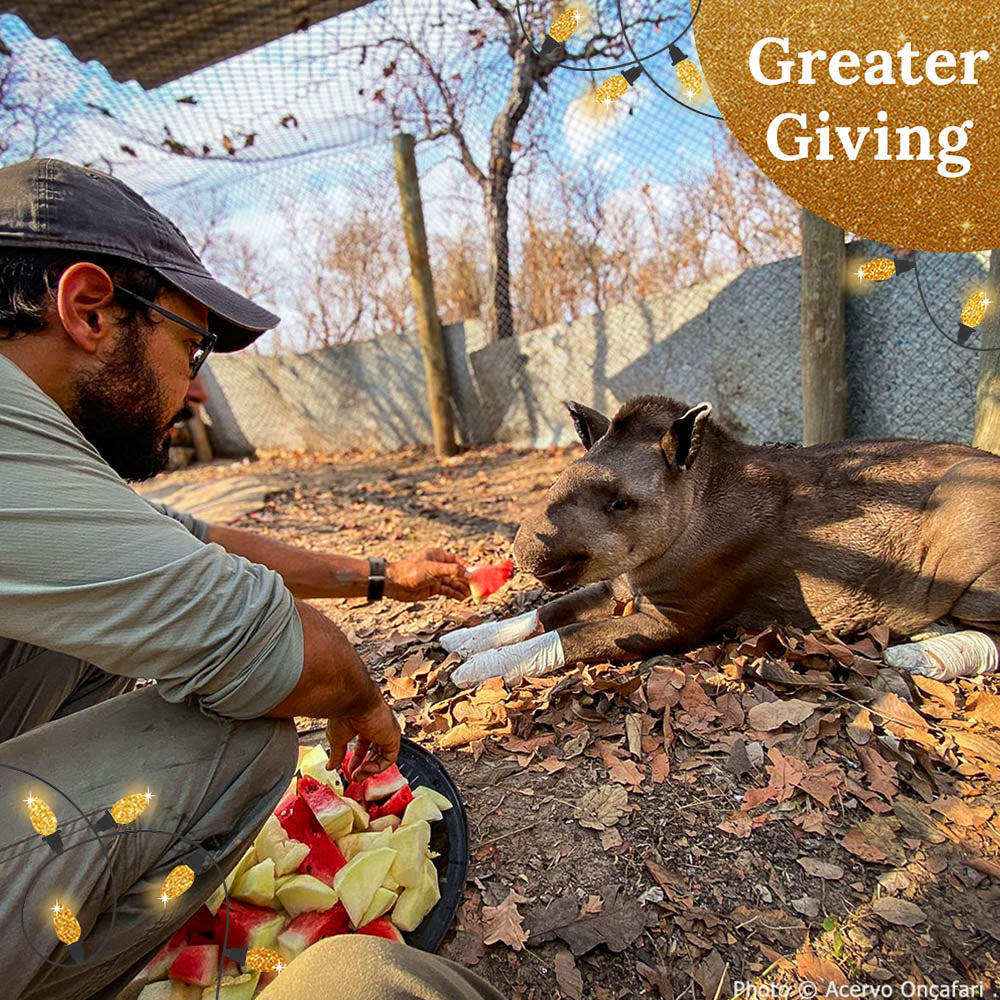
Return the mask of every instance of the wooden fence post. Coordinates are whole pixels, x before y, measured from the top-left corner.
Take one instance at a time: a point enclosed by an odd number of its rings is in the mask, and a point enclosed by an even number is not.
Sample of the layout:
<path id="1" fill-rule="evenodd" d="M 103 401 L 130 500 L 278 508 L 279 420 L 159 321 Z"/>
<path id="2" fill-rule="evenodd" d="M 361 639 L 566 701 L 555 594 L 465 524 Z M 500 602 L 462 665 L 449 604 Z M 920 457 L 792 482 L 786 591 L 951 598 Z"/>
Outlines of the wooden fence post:
<path id="1" fill-rule="evenodd" d="M 401 200 L 403 222 L 411 269 L 411 277 L 418 332 L 422 351 L 427 386 L 428 402 L 436 453 L 442 457 L 457 453 L 449 376 L 440 321 L 437 312 L 414 152 L 415 142 L 413 135 L 399 133 L 393 138 L 396 176 Z"/>
<path id="2" fill-rule="evenodd" d="M 980 353 L 980 368 L 976 401 L 973 446 L 995 453 L 1000 455 L 1000 250 L 992 250 L 987 295 L 992 307 L 988 310 L 981 332 L 981 347 L 994 349 Z"/>
<path id="3" fill-rule="evenodd" d="M 847 390 L 845 334 L 845 291 L 844 287 L 845 249 L 844 231 L 803 208 L 802 214 L 801 359 L 803 430 L 803 445 L 809 445 L 843 439 L 847 433 Z"/>

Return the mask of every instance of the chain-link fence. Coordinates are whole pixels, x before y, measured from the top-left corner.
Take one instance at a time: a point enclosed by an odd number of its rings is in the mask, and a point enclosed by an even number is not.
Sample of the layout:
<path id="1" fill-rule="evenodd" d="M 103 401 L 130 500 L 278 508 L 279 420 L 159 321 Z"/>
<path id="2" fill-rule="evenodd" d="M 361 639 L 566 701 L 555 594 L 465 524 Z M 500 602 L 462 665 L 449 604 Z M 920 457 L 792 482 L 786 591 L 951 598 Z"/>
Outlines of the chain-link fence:
<path id="1" fill-rule="evenodd" d="M 141 56 L 111 63 L 150 82 L 188 68 L 196 71 L 150 89 L 114 81 L 98 63 L 81 64 L 60 42 L 40 40 L 15 15 L 0 16 L 0 156 L 5 163 L 31 155 L 55 155 L 114 172 L 174 218 L 218 275 L 282 314 L 283 323 L 247 353 L 211 361 L 213 436 L 217 448 L 393 446 L 432 439 L 393 160 L 393 134 L 414 134 L 438 313 L 443 321 L 457 426 L 465 442 L 514 441 L 543 445 L 568 440 L 572 429 L 560 401 L 569 397 L 607 411 L 636 393 L 663 392 L 694 402 L 709 398 L 720 417 L 751 440 L 801 439 L 799 211 L 741 154 L 708 97 L 691 98 L 678 78 L 668 46 L 674 40 L 697 61 L 685 4 L 600 0 L 565 4 L 463 0 L 376 0 L 315 24 L 304 15 L 289 33 L 255 49 L 268 30 L 236 6 L 220 27 L 219 5 L 144 3 L 140 37 L 113 14 L 69 42 L 88 57 L 134 44 Z M 849 278 L 848 340 L 851 434 L 970 439 L 978 360 L 937 333 L 907 274 L 865 289 Z M 986 263 L 975 255 L 918 255 L 926 300 L 942 325 L 955 324 L 970 285 L 983 281 Z M 73 20 L 69 0 L 56 0 L 22 13 L 42 31 Z M 596 88 L 621 71 L 633 82 L 610 104 L 595 100 Z M 214 31 L 235 56 L 196 70 L 216 56 L 191 42 Z M 551 24 L 574 9 L 577 28 L 561 45 Z M 887 248 L 856 244 L 851 256 L 881 255 Z M 293 11 L 270 5 L 275 24 Z M 645 73 L 631 74 L 638 53 Z"/>

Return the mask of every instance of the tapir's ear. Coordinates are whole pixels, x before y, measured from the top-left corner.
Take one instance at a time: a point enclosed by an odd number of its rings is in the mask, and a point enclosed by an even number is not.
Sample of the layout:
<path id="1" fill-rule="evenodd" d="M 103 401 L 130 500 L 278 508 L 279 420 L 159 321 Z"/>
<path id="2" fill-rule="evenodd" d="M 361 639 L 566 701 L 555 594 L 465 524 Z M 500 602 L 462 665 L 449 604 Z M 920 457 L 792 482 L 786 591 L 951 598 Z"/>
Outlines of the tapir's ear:
<path id="1" fill-rule="evenodd" d="M 572 417 L 578 435 L 585 448 L 589 450 L 607 431 L 610 425 L 610 420 L 599 412 L 575 401 L 569 400 L 565 404 Z"/>
<path id="2" fill-rule="evenodd" d="M 675 468 L 685 470 L 691 466 L 701 447 L 705 430 L 712 408 L 710 403 L 704 402 L 691 408 L 682 416 L 673 421 L 671 428 L 661 437 L 661 446 L 668 461 Z"/>

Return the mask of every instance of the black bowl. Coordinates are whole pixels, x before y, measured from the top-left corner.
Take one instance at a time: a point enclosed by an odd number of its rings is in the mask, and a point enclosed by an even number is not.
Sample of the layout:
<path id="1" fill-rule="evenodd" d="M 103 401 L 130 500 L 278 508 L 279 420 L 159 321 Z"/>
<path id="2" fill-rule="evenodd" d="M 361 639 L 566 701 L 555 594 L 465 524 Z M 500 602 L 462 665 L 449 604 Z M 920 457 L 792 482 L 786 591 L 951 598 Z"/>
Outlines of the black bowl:
<path id="1" fill-rule="evenodd" d="M 443 820 L 431 824 L 430 850 L 439 854 L 434 860 L 439 876 L 441 899 L 415 930 L 404 935 L 406 942 L 416 948 L 432 953 L 437 952 L 454 920 L 460 905 L 469 863 L 469 847 L 467 818 L 458 789 L 442 765 L 428 752 L 410 740 L 403 737 L 397 763 L 400 771 L 413 787 L 427 786 L 448 798 L 452 803 L 453 808 L 443 813 Z"/>

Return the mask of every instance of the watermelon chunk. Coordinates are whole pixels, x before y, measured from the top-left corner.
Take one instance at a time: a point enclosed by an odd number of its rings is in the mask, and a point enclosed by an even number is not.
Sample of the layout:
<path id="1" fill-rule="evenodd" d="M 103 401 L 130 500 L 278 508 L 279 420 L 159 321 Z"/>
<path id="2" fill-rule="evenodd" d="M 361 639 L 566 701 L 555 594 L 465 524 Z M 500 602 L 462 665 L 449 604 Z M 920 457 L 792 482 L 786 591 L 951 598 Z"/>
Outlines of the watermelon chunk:
<path id="1" fill-rule="evenodd" d="M 301 914 L 278 936 L 277 944 L 280 954 L 290 961 L 319 939 L 349 932 L 349 918 L 343 905 L 339 903 L 327 911 L 314 911 Z"/>
<path id="2" fill-rule="evenodd" d="M 404 786 L 381 805 L 371 807 L 369 815 L 374 820 L 391 814 L 401 815 L 413 799 L 413 795 L 408 785 Z"/>
<path id="3" fill-rule="evenodd" d="M 215 983 L 219 974 L 219 946 L 215 944 L 189 946 L 182 951 L 170 966 L 169 977 L 191 985 L 204 986 Z"/>
<path id="4" fill-rule="evenodd" d="M 343 856 L 335 844 L 323 833 L 323 840 L 317 840 L 311 847 L 310 853 L 300 866 L 299 873 L 307 875 L 311 875 L 327 885 L 332 885 L 334 877 L 344 866 L 346 862 Z"/>
<path id="5" fill-rule="evenodd" d="M 363 787 L 364 801 L 369 802 L 374 800 L 387 798 L 409 784 L 406 779 L 400 772 L 397 765 L 393 764 L 385 770 L 365 780 Z"/>
<path id="6" fill-rule="evenodd" d="M 314 815 L 304 797 L 298 796 L 277 814 L 279 821 L 290 838 L 304 843 L 310 848 L 309 853 L 299 867 L 299 873 L 311 875 L 330 886 L 335 875 L 346 863 L 342 855 Z"/>
<path id="7" fill-rule="evenodd" d="M 353 828 L 354 814 L 350 806 L 328 786 L 321 783 L 311 776 L 305 776 L 299 779 L 297 789 L 299 795 L 306 801 L 314 815 L 328 835 L 334 839 L 350 832 Z"/>
<path id="8" fill-rule="evenodd" d="M 356 782 L 349 783 L 344 792 L 344 797 L 352 800 L 356 802 L 364 802 L 364 784 Z"/>
<path id="9" fill-rule="evenodd" d="M 184 926 L 189 944 L 214 943 L 214 916 L 206 906 L 202 906 L 189 919 Z"/>
<path id="10" fill-rule="evenodd" d="M 227 906 L 221 907 L 215 917 L 214 940 L 228 948 L 257 947 L 273 947 L 278 933 L 284 926 L 286 922 L 285 916 L 269 908 L 244 904 L 231 899 L 228 907 L 229 917 L 228 939 L 226 935 L 226 924 Z"/>
<path id="11" fill-rule="evenodd" d="M 187 924 L 173 935 L 163 947 L 153 957 L 141 974 L 149 981 L 159 980 L 165 978 L 172 963 L 189 944 L 188 937 Z"/>
<path id="12" fill-rule="evenodd" d="M 365 926 L 358 928 L 357 933 L 381 937 L 400 943 L 404 943 L 403 937 L 399 930 L 393 925 L 389 919 L 381 917 L 366 924 Z"/>
<path id="13" fill-rule="evenodd" d="M 509 559 L 497 565 L 483 565 L 470 570 L 468 574 L 471 594 L 476 605 L 480 604 L 483 600 L 502 588 L 505 583 L 511 579 L 514 571 L 514 561 Z"/>

